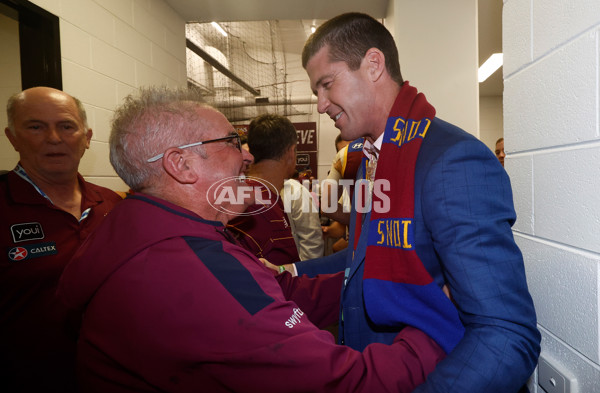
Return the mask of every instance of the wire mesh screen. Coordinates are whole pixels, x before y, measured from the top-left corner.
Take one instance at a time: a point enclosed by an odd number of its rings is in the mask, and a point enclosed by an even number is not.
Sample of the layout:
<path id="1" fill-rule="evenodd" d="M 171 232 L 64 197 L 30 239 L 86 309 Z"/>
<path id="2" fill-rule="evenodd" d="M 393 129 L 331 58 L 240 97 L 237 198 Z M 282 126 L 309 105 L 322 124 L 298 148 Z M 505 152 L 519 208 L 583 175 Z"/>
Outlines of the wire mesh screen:
<path id="1" fill-rule="evenodd" d="M 264 112 L 277 113 L 284 116 L 299 114 L 298 110 L 285 103 L 289 101 L 287 89 L 285 53 L 279 33 L 278 21 L 245 22 L 222 22 L 218 24 L 225 32 L 219 32 L 218 27 L 210 23 L 187 23 L 186 28 L 186 36 L 188 41 L 187 58 L 187 69 L 188 83 L 200 88 L 205 92 L 207 100 L 225 114 L 230 122 L 244 122 Z"/>

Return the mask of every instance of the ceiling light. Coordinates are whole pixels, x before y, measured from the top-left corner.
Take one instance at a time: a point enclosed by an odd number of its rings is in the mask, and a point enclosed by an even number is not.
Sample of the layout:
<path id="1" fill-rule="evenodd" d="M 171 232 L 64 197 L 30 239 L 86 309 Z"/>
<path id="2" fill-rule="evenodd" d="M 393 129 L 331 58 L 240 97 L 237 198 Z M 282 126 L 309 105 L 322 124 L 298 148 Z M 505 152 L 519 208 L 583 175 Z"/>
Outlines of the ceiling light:
<path id="1" fill-rule="evenodd" d="M 495 53 L 489 57 L 483 65 L 479 68 L 478 73 L 478 79 L 480 83 L 484 81 L 498 69 L 502 66 L 503 62 L 503 53 Z"/>
<path id="2" fill-rule="evenodd" d="M 227 37 L 228 34 L 227 33 L 218 23 L 213 21 L 212 23 L 211 21 L 212 26 L 217 30 L 225 37 Z"/>
<path id="3" fill-rule="evenodd" d="M 316 30 L 316 26 L 313 24 L 311 27 L 311 33 L 314 33 Z"/>

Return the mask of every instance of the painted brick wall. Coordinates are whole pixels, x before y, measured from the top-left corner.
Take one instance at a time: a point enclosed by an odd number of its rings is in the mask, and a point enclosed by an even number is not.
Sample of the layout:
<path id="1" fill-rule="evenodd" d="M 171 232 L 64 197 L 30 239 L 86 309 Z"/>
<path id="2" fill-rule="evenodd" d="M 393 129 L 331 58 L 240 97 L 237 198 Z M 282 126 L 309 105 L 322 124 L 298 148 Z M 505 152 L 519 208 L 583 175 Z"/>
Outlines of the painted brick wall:
<path id="1" fill-rule="evenodd" d="M 63 86 L 64 91 L 79 98 L 85 105 L 90 125 L 94 133 L 90 149 L 85 154 L 80 165 L 80 171 L 89 181 L 117 190 L 127 190 L 127 186 L 117 177 L 110 164 L 108 156 L 108 141 L 110 130 L 110 121 L 114 108 L 121 103 L 124 97 L 140 86 L 153 85 L 184 86 L 186 82 L 185 23 L 163 0 L 34 0 L 31 2 L 60 17 L 60 28 Z M 2 143 L 0 155 L 4 155 L 3 150 L 13 148 Z"/>
<path id="2" fill-rule="evenodd" d="M 506 167 L 512 181 L 518 218 L 514 231 L 516 239 L 524 254 L 530 289 L 535 301 L 539 327 L 542 333 L 542 356 L 562 367 L 577 380 L 579 392 L 600 392 L 599 290 L 600 286 L 600 166 L 599 100 L 600 92 L 600 3 L 596 0 L 571 0 L 553 1 L 531 0 L 505 0 L 503 12 L 504 78 L 504 124 Z M 532 393 L 542 393 L 536 373 L 530 383 Z"/>

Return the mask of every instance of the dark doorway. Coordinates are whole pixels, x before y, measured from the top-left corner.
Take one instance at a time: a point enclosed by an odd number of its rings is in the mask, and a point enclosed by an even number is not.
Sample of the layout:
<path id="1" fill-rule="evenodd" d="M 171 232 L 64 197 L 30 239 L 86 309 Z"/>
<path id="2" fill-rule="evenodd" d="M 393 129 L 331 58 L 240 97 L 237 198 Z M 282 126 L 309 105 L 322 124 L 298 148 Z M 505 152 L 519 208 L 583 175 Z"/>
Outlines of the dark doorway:
<path id="1" fill-rule="evenodd" d="M 18 21 L 19 27 L 20 53 L 21 81 L 21 88 L 25 89 L 36 86 L 47 86 L 62 90 L 62 81 L 60 47 L 59 18 L 54 15 L 26 0 L 0 0 L 0 13 Z"/>

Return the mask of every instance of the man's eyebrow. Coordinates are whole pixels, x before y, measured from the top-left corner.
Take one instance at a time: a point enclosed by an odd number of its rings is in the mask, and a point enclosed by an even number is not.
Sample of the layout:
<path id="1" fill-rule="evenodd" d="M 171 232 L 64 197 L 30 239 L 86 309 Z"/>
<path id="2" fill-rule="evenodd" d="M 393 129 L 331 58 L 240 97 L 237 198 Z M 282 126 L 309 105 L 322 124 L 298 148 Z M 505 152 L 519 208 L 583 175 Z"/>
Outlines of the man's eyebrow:
<path id="1" fill-rule="evenodd" d="M 316 86 L 317 88 L 323 84 L 323 80 L 327 78 L 328 77 L 330 76 L 327 75 L 323 75 L 325 76 L 320 77 L 315 84 L 315 88 Z"/>
<path id="2" fill-rule="evenodd" d="M 32 119 L 26 119 L 19 123 L 21 126 L 26 127 L 34 125 L 42 126 L 47 127 L 49 126 L 49 123 L 45 121 L 44 120 L 31 118 Z"/>
<path id="3" fill-rule="evenodd" d="M 317 80 L 315 84 L 315 88 L 313 89 L 311 89 L 314 95 L 317 96 L 318 96 L 318 89 L 323 83 L 323 79 L 327 78 L 325 77 L 327 76 L 323 76 Z"/>
<path id="4" fill-rule="evenodd" d="M 315 84 L 315 88 L 319 88 L 318 87 L 323 85 L 325 79 L 333 78 L 336 74 L 335 72 L 330 72 L 326 74 L 321 76 L 316 82 Z"/>

